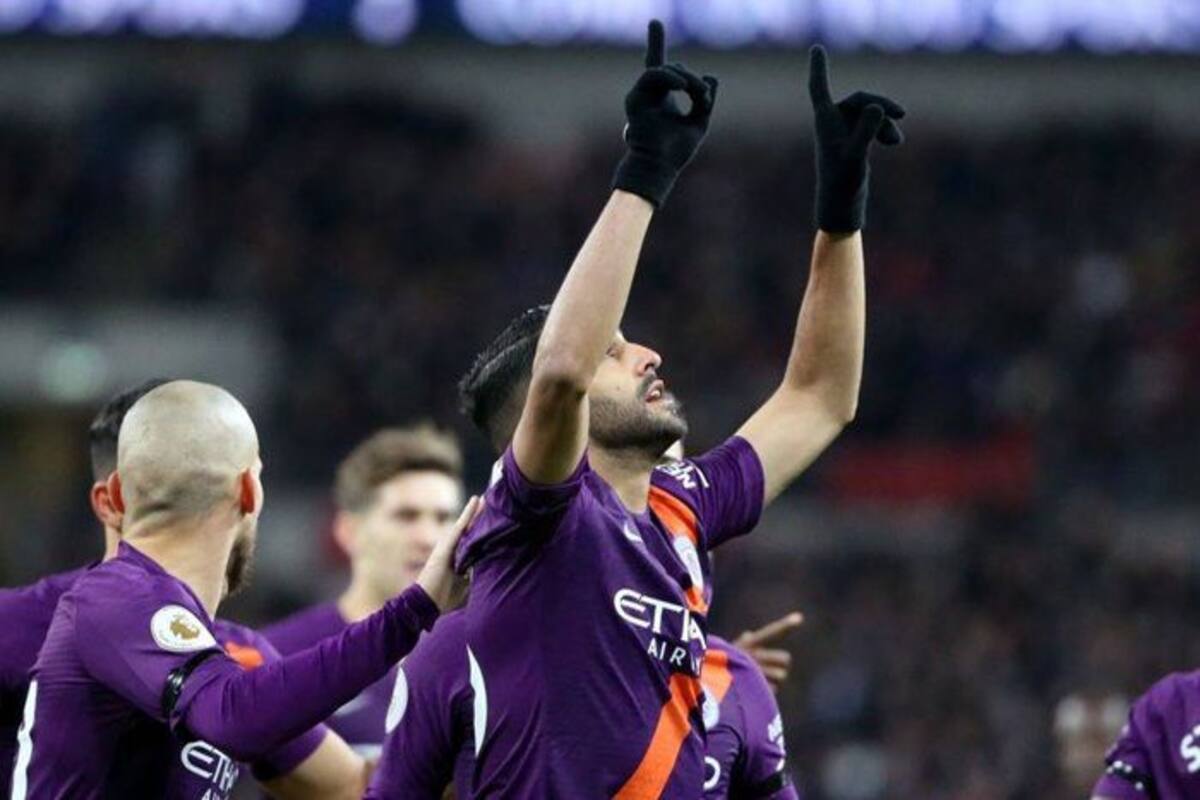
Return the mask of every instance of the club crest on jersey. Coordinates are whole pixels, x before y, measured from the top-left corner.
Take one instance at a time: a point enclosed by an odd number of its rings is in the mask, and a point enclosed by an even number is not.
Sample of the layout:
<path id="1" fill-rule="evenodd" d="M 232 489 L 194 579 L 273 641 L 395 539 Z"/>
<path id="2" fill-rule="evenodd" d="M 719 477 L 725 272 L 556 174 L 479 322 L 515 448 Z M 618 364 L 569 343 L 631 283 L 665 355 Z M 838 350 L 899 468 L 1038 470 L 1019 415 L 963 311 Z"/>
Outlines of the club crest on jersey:
<path id="1" fill-rule="evenodd" d="M 695 544 L 687 536 L 674 536 L 673 545 L 677 554 L 684 563 L 686 567 L 694 589 L 701 592 L 704 590 L 704 577 L 700 558 Z"/>
<path id="2" fill-rule="evenodd" d="M 186 608 L 178 605 L 168 605 L 159 609 L 152 617 L 150 627 L 153 639 L 160 648 L 172 652 L 188 652 L 202 650 L 216 645 L 215 639 L 198 617 Z"/>

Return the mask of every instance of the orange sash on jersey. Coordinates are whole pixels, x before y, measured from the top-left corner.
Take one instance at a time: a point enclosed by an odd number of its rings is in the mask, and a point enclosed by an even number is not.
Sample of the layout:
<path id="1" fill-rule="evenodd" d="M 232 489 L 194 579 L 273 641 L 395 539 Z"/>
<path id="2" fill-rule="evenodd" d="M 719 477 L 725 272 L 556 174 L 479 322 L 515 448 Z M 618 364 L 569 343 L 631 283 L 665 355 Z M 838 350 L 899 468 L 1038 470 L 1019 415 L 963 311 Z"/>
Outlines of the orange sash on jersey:
<path id="1" fill-rule="evenodd" d="M 690 714 L 699 705 L 703 690 L 698 679 L 687 675 L 675 674 L 670 678 L 668 699 L 664 702 L 651 740 L 636 770 L 616 794 L 613 800 L 653 800 L 660 797 L 672 773 L 683 742 L 691 731 Z M 690 507 L 668 492 L 656 486 L 650 486 L 649 506 L 673 537 L 687 537 L 695 547 L 699 547 L 698 522 Z M 690 611 L 703 614 L 709 609 L 701 587 L 693 586 L 685 592 Z M 708 669 L 706 656 L 704 669 Z"/>

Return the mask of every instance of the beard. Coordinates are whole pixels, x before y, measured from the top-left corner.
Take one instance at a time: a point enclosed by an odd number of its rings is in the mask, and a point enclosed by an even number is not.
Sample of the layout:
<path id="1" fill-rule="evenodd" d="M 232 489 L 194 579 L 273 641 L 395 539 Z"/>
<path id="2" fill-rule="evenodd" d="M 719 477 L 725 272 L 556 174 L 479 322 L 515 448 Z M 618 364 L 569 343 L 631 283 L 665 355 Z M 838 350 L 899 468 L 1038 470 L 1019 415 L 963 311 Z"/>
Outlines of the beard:
<path id="1" fill-rule="evenodd" d="M 233 596 L 247 587 L 252 579 L 255 544 L 255 539 L 252 527 L 253 523 L 248 521 L 248 525 L 239 534 L 235 540 L 227 564 L 225 577 L 226 585 L 226 597 Z"/>
<path id="2" fill-rule="evenodd" d="M 642 400 L 649 385 L 649 380 L 634 399 L 620 400 L 605 397 L 591 398 L 590 404 L 589 437 L 606 449 L 617 451 L 632 451 L 652 461 L 658 461 L 673 443 L 686 437 L 688 427 L 681 404 L 674 395 L 664 391 L 662 399 L 652 406 Z"/>

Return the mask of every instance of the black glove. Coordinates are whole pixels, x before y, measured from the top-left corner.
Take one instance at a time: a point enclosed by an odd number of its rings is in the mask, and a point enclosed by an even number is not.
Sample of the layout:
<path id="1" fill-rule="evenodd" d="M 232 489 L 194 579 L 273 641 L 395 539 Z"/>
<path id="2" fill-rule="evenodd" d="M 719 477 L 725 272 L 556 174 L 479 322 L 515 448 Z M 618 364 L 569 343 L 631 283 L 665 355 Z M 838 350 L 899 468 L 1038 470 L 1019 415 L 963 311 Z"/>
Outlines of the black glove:
<path id="1" fill-rule="evenodd" d="M 814 111 L 817 186 L 816 195 L 816 223 L 819 229 L 833 233 L 849 233 L 864 228 L 869 178 L 868 149 L 872 139 L 890 147 L 902 143 L 904 136 L 894 121 L 904 117 L 905 111 L 898 103 L 879 95 L 857 92 L 836 104 L 831 100 L 826 53 L 822 46 L 816 44 L 810 49 L 809 91 Z"/>
<path id="2" fill-rule="evenodd" d="M 711 76 L 698 77 L 678 63 L 664 65 L 665 43 L 663 24 L 655 19 L 649 23 L 645 70 L 625 99 L 627 121 L 624 136 L 629 150 L 618 165 L 614 178 L 614 188 L 637 194 L 658 207 L 663 204 L 678 175 L 692 158 L 706 134 L 718 84 L 717 79 Z M 687 115 L 682 113 L 669 93 L 676 90 L 686 92 L 693 106 Z"/>

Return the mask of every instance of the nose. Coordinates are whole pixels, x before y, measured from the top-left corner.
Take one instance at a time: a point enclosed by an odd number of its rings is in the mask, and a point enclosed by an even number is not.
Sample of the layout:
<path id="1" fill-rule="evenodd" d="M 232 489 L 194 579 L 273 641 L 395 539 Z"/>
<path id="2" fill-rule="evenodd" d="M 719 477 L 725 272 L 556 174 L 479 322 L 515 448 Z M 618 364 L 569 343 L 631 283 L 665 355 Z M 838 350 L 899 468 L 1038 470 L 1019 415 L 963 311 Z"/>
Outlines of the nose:
<path id="1" fill-rule="evenodd" d="M 633 351 L 635 362 L 635 371 L 638 376 L 644 375 L 650 371 L 656 371 L 661 367 L 662 361 L 662 356 L 652 349 L 643 345 L 631 344 L 630 346 Z"/>

